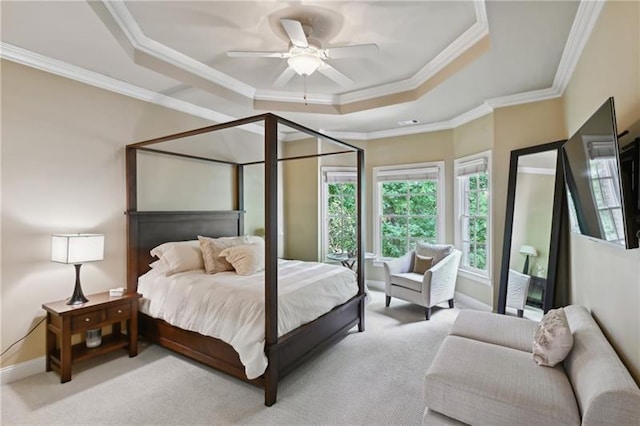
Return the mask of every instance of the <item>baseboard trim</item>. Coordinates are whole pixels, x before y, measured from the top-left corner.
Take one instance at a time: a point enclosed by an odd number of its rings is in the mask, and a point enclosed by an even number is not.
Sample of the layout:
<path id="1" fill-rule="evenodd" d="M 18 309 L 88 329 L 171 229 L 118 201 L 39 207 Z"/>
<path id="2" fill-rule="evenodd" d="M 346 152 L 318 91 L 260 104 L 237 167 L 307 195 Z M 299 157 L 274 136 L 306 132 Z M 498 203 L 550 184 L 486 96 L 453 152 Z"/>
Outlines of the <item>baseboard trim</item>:
<path id="1" fill-rule="evenodd" d="M 4 367 L 0 370 L 0 384 L 3 385 L 10 383 L 41 373 L 45 371 L 45 357 L 44 356 L 17 364 Z"/>
<path id="2" fill-rule="evenodd" d="M 463 304 L 473 309 L 484 311 L 492 312 L 492 308 L 484 303 L 472 297 L 456 291 L 454 298 L 459 301 Z"/>

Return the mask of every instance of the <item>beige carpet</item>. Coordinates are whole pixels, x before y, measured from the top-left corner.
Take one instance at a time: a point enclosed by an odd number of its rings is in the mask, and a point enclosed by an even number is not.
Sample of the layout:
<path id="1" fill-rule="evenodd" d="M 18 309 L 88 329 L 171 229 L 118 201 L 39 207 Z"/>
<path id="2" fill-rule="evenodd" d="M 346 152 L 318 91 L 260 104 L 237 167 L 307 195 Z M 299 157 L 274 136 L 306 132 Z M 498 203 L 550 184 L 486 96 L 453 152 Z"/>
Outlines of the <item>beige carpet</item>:
<path id="1" fill-rule="evenodd" d="M 277 403 L 271 407 L 263 406 L 263 391 L 156 346 L 142 343 L 139 355 L 133 359 L 118 353 L 74 365 L 72 382 L 60 385 L 58 376 L 54 372 L 44 373 L 1 387 L 1 424 L 182 424 L 260 424 L 299 425 L 303 424 L 420 425 L 424 408 L 422 394 L 423 376 L 457 314 L 458 309 L 434 309 L 431 321 L 424 321 L 423 308 L 394 299 L 390 308 L 384 308 L 384 294 L 372 290 L 372 300 L 367 308 L 366 329 L 364 333 L 353 332 L 291 373 L 279 383 Z"/>

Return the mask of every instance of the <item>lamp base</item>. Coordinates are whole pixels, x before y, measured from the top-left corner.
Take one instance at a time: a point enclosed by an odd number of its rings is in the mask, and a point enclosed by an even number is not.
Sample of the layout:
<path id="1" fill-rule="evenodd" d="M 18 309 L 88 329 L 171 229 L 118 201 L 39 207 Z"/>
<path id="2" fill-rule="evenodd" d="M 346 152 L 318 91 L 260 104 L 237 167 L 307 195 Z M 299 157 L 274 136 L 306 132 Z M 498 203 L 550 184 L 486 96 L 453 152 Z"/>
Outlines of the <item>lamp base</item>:
<path id="1" fill-rule="evenodd" d="M 84 295 L 82 291 L 80 280 L 80 270 L 81 264 L 77 264 L 73 266 L 75 266 L 76 272 L 76 277 L 75 286 L 73 294 L 67 303 L 67 305 L 83 304 L 89 301 Z"/>

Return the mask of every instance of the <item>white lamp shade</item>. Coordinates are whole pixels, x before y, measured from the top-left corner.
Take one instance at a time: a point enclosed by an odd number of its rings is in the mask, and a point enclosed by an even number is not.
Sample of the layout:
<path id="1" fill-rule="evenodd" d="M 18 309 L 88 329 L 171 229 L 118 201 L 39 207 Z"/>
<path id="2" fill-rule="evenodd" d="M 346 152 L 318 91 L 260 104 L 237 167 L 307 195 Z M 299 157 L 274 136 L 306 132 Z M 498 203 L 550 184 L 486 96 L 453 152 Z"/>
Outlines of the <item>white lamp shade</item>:
<path id="1" fill-rule="evenodd" d="M 520 249 L 520 253 L 522 254 L 531 256 L 536 257 L 538 253 L 537 254 L 537 250 L 532 246 L 528 245 L 522 245 Z"/>
<path id="2" fill-rule="evenodd" d="M 93 261 L 103 260 L 104 256 L 104 235 L 100 234 L 57 234 L 52 235 L 51 256 L 51 261 L 68 264 L 80 264 Z"/>

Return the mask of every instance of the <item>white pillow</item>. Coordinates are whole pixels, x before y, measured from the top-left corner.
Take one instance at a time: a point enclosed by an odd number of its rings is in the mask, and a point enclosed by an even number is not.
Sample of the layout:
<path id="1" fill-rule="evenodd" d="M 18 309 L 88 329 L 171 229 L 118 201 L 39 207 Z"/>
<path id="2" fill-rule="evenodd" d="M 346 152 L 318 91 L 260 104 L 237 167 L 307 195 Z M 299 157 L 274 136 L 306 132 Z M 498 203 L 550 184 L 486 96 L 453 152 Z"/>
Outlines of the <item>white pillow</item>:
<path id="1" fill-rule="evenodd" d="M 264 269 L 264 245 L 258 244 L 247 244 L 226 248 L 220 253 L 220 257 L 225 257 L 228 262 L 232 265 L 238 275 L 251 275 L 263 269 Z"/>
<path id="2" fill-rule="evenodd" d="M 573 343 L 573 337 L 567 321 L 566 315 L 563 308 L 549 310 L 537 326 L 532 347 L 534 361 L 539 365 L 548 366 L 552 367 L 564 360 L 571 350 Z"/>
<path id="3" fill-rule="evenodd" d="M 231 247 L 249 243 L 246 236 L 213 238 L 209 237 L 198 236 L 199 244 L 203 260 L 205 272 L 208 274 L 212 274 L 225 271 L 231 271 L 235 268 L 223 257 L 220 257 L 220 253 L 225 249 Z"/>
<path id="4" fill-rule="evenodd" d="M 162 264 L 167 266 L 166 275 L 168 276 L 180 272 L 192 270 L 203 269 L 203 261 L 198 242 L 196 239 L 191 241 L 169 242 L 159 245 L 151 250 L 150 254 L 159 258 Z"/>

